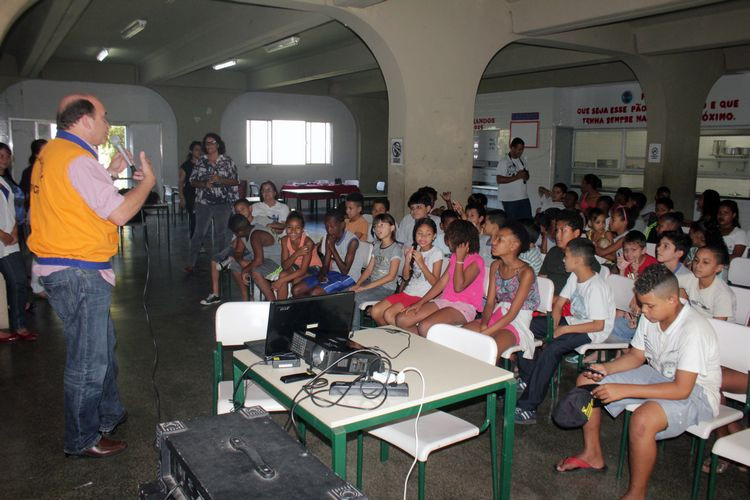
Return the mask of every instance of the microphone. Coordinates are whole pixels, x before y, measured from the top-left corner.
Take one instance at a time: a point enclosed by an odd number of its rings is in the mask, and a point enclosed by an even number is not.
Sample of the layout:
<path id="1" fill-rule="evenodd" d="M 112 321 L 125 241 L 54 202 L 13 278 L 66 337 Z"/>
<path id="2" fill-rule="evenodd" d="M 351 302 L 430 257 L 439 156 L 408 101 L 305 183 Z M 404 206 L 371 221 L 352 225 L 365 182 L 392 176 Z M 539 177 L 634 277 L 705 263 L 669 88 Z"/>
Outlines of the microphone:
<path id="1" fill-rule="evenodd" d="M 136 166 L 130 163 L 129 157 L 126 151 L 122 145 L 119 136 L 113 136 L 109 139 L 111 143 L 123 157 L 128 164 L 128 168 L 132 168 L 133 170 L 137 170 Z"/>
<path id="2" fill-rule="evenodd" d="M 415 261 L 415 253 L 413 253 L 411 258 L 409 266 L 410 266 L 412 274 L 414 271 L 414 266 L 413 268 Z M 418 251 L 418 244 L 415 240 L 412 245 L 415 252 Z"/>

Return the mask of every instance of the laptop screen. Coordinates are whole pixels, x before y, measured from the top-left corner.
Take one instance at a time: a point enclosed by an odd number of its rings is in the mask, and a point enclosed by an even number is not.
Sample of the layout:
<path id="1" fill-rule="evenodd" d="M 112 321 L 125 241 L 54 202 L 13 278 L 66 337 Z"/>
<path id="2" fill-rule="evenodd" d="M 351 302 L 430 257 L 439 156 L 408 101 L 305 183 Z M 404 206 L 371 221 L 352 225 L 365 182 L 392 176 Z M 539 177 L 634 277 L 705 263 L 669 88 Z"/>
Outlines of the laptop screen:
<path id="1" fill-rule="evenodd" d="M 284 354 L 290 352 L 292 339 L 295 332 L 302 333 L 310 331 L 316 334 L 316 338 L 322 339 L 331 338 L 340 338 L 347 339 L 352 328 L 355 304 L 353 292 L 342 292 L 342 293 L 277 301 L 270 304 L 269 318 L 266 341 L 266 355 L 270 356 Z"/>

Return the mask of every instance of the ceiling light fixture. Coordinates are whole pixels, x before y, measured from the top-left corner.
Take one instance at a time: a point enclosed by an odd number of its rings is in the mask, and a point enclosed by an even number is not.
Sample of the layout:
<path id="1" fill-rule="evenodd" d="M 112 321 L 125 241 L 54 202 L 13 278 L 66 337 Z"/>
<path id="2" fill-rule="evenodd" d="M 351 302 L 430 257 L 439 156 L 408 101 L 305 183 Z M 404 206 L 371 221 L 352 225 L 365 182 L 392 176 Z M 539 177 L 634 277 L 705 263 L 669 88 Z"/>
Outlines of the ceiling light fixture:
<path id="1" fill-rule="evenodd" d="M 267 45 L 262 48 L 268 53 L 271 53 L 291 47 L 298 45 L 300 41 L 300 37 L 296 36 L 293 36 L 286 38 Z"/>
<path id="2" fill-rule="evenodd" d="M 102 48 L 100 52 L 97 54 L 96 59 L 100 62 L 101 62 L 108 57 L 109 53 L 108 49 L 104 48 Z"/>
<path id="3" fill-rule="evenodd" d="M 142 31 L 146 27 L 147 21 L 146 19 L 136 19 L 129 24 L 121 30 L 121 37 L 125 40 L 129 39 L 133 37 Z"/>
<path id="4" fill-rule="evenodd" d="M 232 59 L 212 66 L 214 70 L 219 70 L 234 66 L 238 63 L 236 59 Z"/>

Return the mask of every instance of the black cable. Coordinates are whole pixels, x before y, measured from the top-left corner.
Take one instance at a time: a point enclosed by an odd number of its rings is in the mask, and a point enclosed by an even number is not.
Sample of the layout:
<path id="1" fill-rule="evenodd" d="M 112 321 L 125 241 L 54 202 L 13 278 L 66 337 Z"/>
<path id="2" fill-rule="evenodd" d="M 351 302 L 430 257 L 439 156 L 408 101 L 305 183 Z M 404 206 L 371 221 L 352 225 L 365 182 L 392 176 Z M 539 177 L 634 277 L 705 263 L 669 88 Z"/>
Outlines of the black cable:
<path id="1" fill-rule="evenodd" d="M 236 411 L 245 405 L 244 403 L 238 406 L 236 400 L 236 396 L 238 389 L 249 370 L 255 366 L 261 364 L 265 364 L 265 360 L 259 361 L 252 364 L 247 367 L 243 372 L 239 378 L 234 384 L 232 393 L 231 400 L 233 404 L 233 408 L 232 411 Z"/>
<path id="2" fill-rule="evenodd" d="M 411 340 L 411 334 L 400 330 L 386 327 L 385 328 L 381 327 L 380 329 L 390 334 L 394 335 L 398 334 L 405 335 L 407 339 L 407 345 L 400 351 L 396 355 L 392 356 L 388 354 L 385 350 L 377 346 L 369 347 L 372 349 L 383 354 L 388 358 L 392 360 L 397 358 L 404 352 L 410 348 Z"/>
<path id="3" fill-rule="evenodd" d="M 157 422 L 161 422 L 160 396 L 155 377 L 159 359 L 157 339 L 154 333 L 147 304 L 150 279 L 150 251 L 148 243 L 147 227 L 145 221 L 143 207 L 140 212 L 142 226 L 144 229 L 144 245 L 146 253 L 147 263 L 146 274 L 142 297 L 142 304 L 145 314 L 149 332 L 151 337 L 154 349 L 154 357 L 151 375 L 151 381 L 154 394 L 157 417 Z"/>

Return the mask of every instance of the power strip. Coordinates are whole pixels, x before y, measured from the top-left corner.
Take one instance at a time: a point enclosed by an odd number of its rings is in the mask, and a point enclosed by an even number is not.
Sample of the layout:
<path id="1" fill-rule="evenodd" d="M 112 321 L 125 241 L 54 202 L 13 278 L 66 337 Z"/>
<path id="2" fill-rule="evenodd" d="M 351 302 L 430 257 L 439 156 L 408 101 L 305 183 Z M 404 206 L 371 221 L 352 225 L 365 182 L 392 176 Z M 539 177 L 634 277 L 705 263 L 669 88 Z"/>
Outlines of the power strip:
<path id="1" fill-rule="evenodd" d="M 387 396 L 400 397 L 409 397 L 409 391 L 408 384 L 404 383 L 398 384 L 389 384 L 385 385 L 379 382 L 373 382 L 363 381 L 361 382 L 335 382 L 330 385 L 329 391 L 329 395 L 334 396 L 340 396 L 344 395 L 359 396 L 364 395 L 370 397 L 374 397 L 384 393 L 387 387 Z"/>

